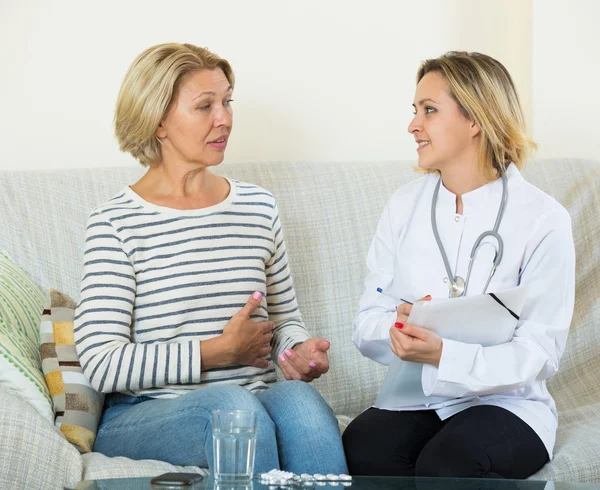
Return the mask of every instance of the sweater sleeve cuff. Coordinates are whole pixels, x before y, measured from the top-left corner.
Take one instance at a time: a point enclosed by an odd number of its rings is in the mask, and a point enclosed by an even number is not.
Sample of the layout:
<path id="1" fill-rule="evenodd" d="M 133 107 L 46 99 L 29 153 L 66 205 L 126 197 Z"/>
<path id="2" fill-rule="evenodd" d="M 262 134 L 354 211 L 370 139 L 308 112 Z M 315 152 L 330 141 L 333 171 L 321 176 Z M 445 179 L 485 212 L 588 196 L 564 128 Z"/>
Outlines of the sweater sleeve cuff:
<path id="1" fill-rule="evenodd" d="M 272 353 L 272 359 L 279 365 L 279 356 L 283 354 L 286 349 L 291 349 L 296 345 L 300 344 L 310 338 L 309 334 L 304 328 L 300 328 L 294 325 L 283 328 L 278 332 L 277 332 Z"/>
<path id="2" fill-rule="evenodd" d="M 200 342 L 196 340 L 197 341 L 189 341 L 189 363 L 188 368 L 189 372 L 190 384 L 200 384 L 201 380 L 201 351 Z"/>

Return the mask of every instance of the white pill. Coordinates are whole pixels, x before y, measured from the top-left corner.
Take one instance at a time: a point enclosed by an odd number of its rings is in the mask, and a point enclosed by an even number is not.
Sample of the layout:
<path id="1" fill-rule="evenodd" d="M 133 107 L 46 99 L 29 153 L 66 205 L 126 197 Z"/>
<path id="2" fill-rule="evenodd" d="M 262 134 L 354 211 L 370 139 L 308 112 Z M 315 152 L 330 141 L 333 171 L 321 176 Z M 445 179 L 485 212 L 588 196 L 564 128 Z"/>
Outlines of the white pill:
<path id="1" fill-rule="evenodd" d="M 326 477 L 329 480 L 334 480 L 332 481 L 339 480 L 338 476 L 334 474 L 327 474 Z"/>
<path id="2" fill-rule="evenodd" d="M 352 476 L 345 474 L 340 474 L 339 477 L 342 480 L 346 481 L 350 481 L 352 480 Z"/>
<path id="3" fill-rule="evenodd" d="M 349 487 L 352 486 L 352 482 L 347 481 L 343 481 L 342 480 L 341 485 L 345 487 Z"/>
<path id="4" fill-rule="evenodd" d="M 327 480 L 327 477 L 325 475 L 319 474 L 314 474 L 313 476 L 315 480 Z"/>

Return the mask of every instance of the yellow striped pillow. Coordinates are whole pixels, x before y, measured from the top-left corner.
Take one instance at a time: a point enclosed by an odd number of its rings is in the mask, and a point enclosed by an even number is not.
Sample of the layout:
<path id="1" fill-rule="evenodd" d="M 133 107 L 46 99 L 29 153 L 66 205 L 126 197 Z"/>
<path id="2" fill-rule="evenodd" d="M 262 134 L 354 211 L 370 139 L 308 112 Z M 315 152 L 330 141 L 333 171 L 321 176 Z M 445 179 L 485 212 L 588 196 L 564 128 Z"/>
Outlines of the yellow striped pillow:
<path id="1" fill-rule="evenodd" d="M 93 389 L 83 373 L 75 347 L 73 324 L 75 302 L 68 296 L 55 290 L 50 289 L 50 309 L 43 311 L 40 330 L 41 344 L 42 367 L 54 404 L 55 424 L 65 437 L 83 453 L 92 451 L 103 406 L 104 395 Z"/>

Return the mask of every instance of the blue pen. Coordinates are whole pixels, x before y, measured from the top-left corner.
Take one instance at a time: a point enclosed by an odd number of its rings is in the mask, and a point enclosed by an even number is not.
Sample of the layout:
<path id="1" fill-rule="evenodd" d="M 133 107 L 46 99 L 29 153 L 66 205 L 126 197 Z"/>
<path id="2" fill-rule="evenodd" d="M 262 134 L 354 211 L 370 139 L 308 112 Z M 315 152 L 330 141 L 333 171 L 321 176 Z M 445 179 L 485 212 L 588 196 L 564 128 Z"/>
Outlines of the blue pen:
<path id="1" fill-rule="evenodd" d="M 396 301 L 397 303 L 402 302 L 412 305 L 413 305 L 413 303 L 404 299 L 400 298 L 397 298 L 383 291 L 383 289 L 378 287 L 377 290 L 377 292 L 392 299 Z"/>

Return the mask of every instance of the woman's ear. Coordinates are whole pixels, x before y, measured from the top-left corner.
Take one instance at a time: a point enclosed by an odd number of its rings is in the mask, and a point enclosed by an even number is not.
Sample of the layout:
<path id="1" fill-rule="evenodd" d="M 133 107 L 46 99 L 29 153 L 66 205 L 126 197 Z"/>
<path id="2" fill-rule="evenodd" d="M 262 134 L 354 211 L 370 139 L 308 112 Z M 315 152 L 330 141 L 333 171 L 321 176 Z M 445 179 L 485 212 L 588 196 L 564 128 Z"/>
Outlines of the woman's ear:
<path id="1" fill-rule="evenodd" d="M 164 119 L 159 125 L 159 126 L 156 131 L 156 136 L 161 139 L 166 137 L 167 136 L 167 132 L 164 126 Z"/>
<path id="2" fill-rule="evenodd" d="M 475 137 L 480 134 L 480 128 L 478 124 L 472 121 L 471 120 L 470 126 L 471 136 L 474 137 Z"/>

